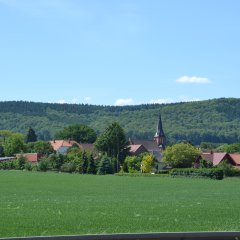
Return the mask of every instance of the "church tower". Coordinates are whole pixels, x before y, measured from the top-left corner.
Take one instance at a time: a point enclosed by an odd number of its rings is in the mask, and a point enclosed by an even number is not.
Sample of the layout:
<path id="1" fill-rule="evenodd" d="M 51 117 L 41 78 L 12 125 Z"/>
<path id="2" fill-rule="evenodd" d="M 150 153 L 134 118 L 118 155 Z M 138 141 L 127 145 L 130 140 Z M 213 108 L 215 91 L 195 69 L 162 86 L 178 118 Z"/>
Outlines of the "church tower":
<path id="1" fill-rule="evenodd" d="M 158 121 L 156 135 L 155 133 L 154 140 L 156 141 L 158 146 L 159 146 L 159 148 L 165 149 L 166 145 L 166 137 L 164 133 L 162 125 L 161 115 L 159 112 L 159 116 Z"/>

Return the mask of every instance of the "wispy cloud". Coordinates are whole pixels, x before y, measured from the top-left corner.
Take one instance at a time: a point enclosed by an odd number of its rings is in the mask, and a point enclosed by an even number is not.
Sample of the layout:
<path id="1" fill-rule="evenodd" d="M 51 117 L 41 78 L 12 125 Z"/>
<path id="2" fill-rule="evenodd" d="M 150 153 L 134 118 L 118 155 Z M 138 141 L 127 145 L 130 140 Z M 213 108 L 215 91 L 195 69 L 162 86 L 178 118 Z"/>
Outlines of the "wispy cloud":
<path id="1" fill-rule="evenodd" d="M 183 102 L 189 102 L 200 101 L 202 100 L 198 98 L 194 98 L 186 96 L 180 96 L 179 100 L 177 101 L 180 102 L 178 101 Z"/>
<path id="2" fill-rule="evenodd" d="M 205 77 L 189 76 L 183 76 L 177 79 L 176 80 L 177 83 L 188 84 L 186 83 L 193 84 L 207 84 L 212 82 L 207 78 Z"/>
<path id="3" fill-rule="evenodd" d="M 132 98 L 127 98 L 129 99 L 117 99 L 115 103 L 116 106 L 121 106 L 130 105 L 134 105 L 134 102 Z"/>
<path id="4" fill-rule="evenodd" d="M 58 99 L 57 103 L 62 104 L 68 103 L 67 102 L 67 101 L 63 99 L 59 100 Z"/>
<path id="5" fill-rule="evenodd" d="M 84 97 L 84 101 L 87 102 L 89 102 L 93 99 L 91 97 L 87 96 L 88 97 Z"/>
<path id="6" fill-rule="evenodd" d="M 163 104 L 170 103 L 174 102 L 174 100 L 169 98 L 163 99 L 165 98 L 161 98 L 159 99 L 153 99 L 148 102 L 151 104 Z"/>

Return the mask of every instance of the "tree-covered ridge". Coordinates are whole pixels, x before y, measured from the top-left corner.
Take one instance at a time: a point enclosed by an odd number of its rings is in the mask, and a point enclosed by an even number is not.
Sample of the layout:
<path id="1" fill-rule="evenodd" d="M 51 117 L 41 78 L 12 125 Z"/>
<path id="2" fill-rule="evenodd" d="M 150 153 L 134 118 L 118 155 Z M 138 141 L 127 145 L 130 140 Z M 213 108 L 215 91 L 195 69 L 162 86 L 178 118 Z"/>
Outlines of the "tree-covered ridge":
<path id="1" fill-rule="evenodd" d="M 54 137 L 55 133 L 72 124 L 83 124 L 88 125 L 94 129 L 97 133 L 102 133 L 107 126 L 116 121 L 122 126 L 128 137 L 146 139 L 152 139 L 156 129 L 158 112 L 161 111 L 163 126 L 168 142 L 177 142 L 183 140 L 190 141 L 195 144 L 203 142 L 230 143 L 240 141 L 240 99 L 230 98 L 217 99 L 195 102 L 164 104 L 148 104 L 133 106 L 125 106 L 121 107 L 113 106 L 101 106 L 82 104 L 69 104 L 41 103 L 17 101 L 0 102 L 0 130 L 9 130 L 17 132 L 26 133 L 29 127 L 33 126 L 39 139 L 47 140 Z"/>

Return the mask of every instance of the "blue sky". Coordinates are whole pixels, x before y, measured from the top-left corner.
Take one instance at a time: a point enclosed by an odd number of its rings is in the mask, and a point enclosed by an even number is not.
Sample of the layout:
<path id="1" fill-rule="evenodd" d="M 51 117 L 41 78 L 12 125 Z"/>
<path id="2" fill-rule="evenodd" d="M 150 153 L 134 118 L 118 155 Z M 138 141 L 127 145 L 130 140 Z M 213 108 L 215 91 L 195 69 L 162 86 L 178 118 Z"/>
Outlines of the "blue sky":
<path id="1" fill-rule="evenodd" d="M 239 97 L 240 79 L 240 0 L 95 0 L 0 0 L 0 101 L 17 100 L 23 100 L 41 102 L 50 102 L 85 103 L 101 105 L 119 105 L 149 103 L 156 102 L 160 103 L 201 100 L 224 97 Z"/>

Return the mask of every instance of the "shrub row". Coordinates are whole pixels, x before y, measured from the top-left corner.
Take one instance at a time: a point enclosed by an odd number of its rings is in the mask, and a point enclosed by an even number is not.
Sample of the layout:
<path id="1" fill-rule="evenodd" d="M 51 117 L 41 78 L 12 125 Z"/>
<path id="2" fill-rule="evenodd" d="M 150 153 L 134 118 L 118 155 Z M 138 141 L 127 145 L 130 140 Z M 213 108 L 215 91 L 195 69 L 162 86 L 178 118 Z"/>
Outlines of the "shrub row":
<path id="1" fill-rule="evenodd" d="M 164 173 L 157 174 L 145 173 L 125 173 L 123 172 L 115 173 L 115 176 L 122 176 L 137 177 L 156 177 L 169 176 L 169 172 L 167 171 Z"/>
<path id="2" fill-rule="evenodd" d="M 202 168 L 198 169 L 192 168 L 183 168 L 181 169 L 172 169 L 170 173 L 173 177 L 181 176 L 188 177 L 206 178 L 207 178 L 219 180 L 222 180 L 224 176 L 223 170 L 215 168 L 211 169 L 205 168 L 206 169 Z"/>

